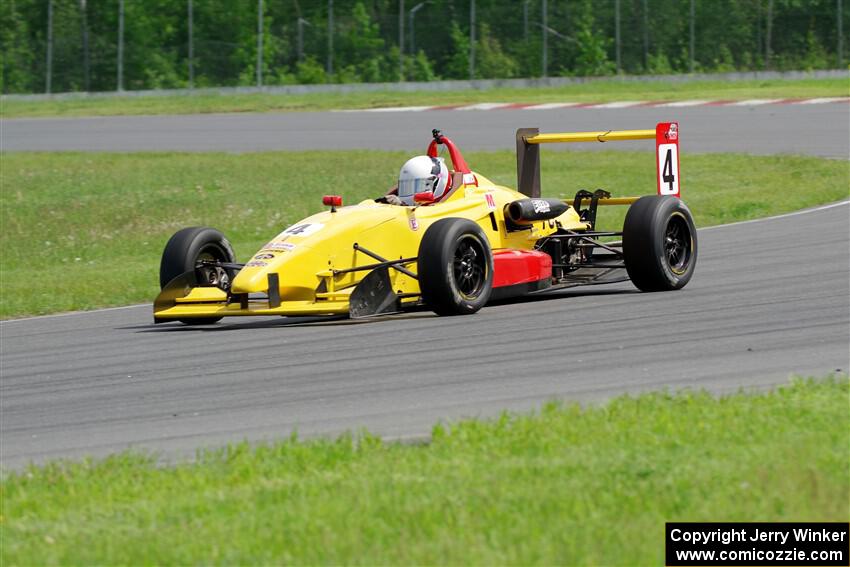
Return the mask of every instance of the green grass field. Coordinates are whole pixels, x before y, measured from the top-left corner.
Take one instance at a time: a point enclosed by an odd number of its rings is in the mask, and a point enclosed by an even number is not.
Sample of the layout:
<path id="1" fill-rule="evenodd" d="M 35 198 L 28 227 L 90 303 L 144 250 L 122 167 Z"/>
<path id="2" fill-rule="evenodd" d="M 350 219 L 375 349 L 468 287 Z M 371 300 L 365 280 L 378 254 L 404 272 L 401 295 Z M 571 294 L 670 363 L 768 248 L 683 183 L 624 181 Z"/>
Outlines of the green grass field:
<path id="1" fill-rule="evenodd" d="M 704 393 L 654 394 L 619 398 L 601 406 L 547 405 L 534 415 L 505 415 L 492 421 L 469 421 L 434 428 L 432 442 L 422 445 L 388 444 L 369 436 L 344 436 L 336 440 L 289 441 L 254 447 L 242 445 L 200 455 L 198 462 L 162 467 L 153 458 L 123 453 L 98 462 L 55 463 L 7 475 L 0 485 L 2 500 L 0 561 L 3 565 L 188 564 L 536 564 L 663 565 L 665 521 L 847 521 L 850 515 L 848 379 L 800 381 L 771 393 L 739 394 L 716 398 Z"/>
<path id="2" fill-rule="evenodd" d="M 645 82 L 594 81 L 561 87 L 507 88 L 437 92 L 396 92 L 388 91 L 347 93 L 343 94 L 319 93 L 306 95 L 243 94 L 239 95 L 173 95 L 157 97 L 133 97 L 109 98 L 96 96 L 71 100 L 28 101 L 6 100 L 0 103 L 0 116 L 4 118 L 22 117 L 163 114 L 191 114 L 198 113 L 306 111 L 422 105 L 442 105 L 493 102 L 537 103 L 573 101 L 580 102 L 606 102 L 630 100 L 650 100 L 719 99 L 740 100 L 754 98 L 793 98 L 850 96 L 847 79 L 804 79 L 797 80 L 702 81 L 688 82 L 657 81 Z"/>
<path id="3" fill-rule="evenodd" d="M 152 301 L 158 292 L 159 257 L 169 236 L 184 226 L 208 225 L 222 230 L 233 242 L 239 259 L 250 257 L 265 241 L 292 223 L 321 209 L 321 195 L 329 193 L 341 194 L 349 204 L 380 195 L 393 183 L 399 167 L 409 156 L 403 152 L 348 151 L 344 152 L 287 152 L 244 154 L 139 154 L 25 153 L 2 154 L 0 205 L 0 317 L 6 318 Z M 848 197 L 848 165 L 844 161 L 797 157 L 762 157 L 716 154 L 682 156 L 683 194 L 700 226 L 750 219 L 843 199 Z M 571 199 L 577 189 L 603 187 L 620 196 L 654 193 L 655 171 L 651 152 L 545 152 L 542 161 L 544 195 Z M 515 155 L 510 152 L 469 153 L 469 164 L 498 183 L 515 186 Z M 603 207 L 600 227 L 621 228 L 625 207 Z"/>

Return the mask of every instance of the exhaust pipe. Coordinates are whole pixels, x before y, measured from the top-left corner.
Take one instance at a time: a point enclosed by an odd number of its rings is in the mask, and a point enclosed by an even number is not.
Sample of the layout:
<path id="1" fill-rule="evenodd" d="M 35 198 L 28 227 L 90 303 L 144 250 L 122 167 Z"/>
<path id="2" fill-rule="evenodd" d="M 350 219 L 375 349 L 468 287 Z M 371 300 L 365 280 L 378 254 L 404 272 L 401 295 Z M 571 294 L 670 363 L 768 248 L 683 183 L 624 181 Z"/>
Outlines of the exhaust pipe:
<path id="1" fill-rule="evenodd" d="M 569 207 L 564 201 L 558 199 L 548 198 L 527 198 L 514 201 L 506 205 L 504 210 L 505 216 L 510 222 L 516 225 L 528 225 L 534 222 L 552 219 L 557 217 L 564 213 Z"/>

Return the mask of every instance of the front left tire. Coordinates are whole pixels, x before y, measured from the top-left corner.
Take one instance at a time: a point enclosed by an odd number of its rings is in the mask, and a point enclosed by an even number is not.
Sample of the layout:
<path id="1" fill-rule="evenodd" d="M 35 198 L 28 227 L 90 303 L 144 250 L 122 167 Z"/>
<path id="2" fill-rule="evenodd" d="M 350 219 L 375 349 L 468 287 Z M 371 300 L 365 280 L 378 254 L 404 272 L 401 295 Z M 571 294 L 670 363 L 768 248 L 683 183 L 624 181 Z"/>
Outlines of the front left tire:
<path id="1" fill-rule="evenodd" d="M 446 218 L 436 222 L 429 227 L 420 244 L 418 258 L 418 278 L 423 301 L 438 315 L 461 315 L 475 313 L 487 303 L 491 294 L 493 279 L 493 255 L 486 235 L 478 224 L 470 220 L 457 218 Z"/>
<path id="2" fill-rule="evenodd" d="M 160 284 L 162 289 L 175 278 L 194 270 L 198 285 L 218 287 L 227 290 L 230 284 L 230 273 L 226 269 L 213 266 L 196 268 L 199 263 L 204 261 L 230 263 L 236 263 L 235 254 L 230 243 L 222 233 L 215 229 L 207 227 L 189 227 L 179 231 L 170 238 L 163 251 L 160 269 Z M 209 318 L 188 318 L 179 320 L 188 325 L 203 325 L 216 323 L 222 317 L 211 317 Z"/>

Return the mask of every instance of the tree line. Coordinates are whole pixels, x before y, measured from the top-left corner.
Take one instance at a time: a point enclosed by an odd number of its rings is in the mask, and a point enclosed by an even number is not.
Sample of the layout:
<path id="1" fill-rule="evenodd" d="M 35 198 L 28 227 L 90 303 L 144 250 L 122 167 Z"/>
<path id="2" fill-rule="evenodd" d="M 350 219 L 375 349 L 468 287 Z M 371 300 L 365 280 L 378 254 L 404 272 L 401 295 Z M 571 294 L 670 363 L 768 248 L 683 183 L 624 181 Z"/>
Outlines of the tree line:
<path id="1" fill-rule="evenodd" d="M 0 5 L 0 90 L 5 93 L 132 90 L 165 88 L 365 82 L 423 81 L 450 79 L 646 74 L 835 68 L 844 66 L 844 39 L 850 0 L 80 0 L 1 0 Z"/>

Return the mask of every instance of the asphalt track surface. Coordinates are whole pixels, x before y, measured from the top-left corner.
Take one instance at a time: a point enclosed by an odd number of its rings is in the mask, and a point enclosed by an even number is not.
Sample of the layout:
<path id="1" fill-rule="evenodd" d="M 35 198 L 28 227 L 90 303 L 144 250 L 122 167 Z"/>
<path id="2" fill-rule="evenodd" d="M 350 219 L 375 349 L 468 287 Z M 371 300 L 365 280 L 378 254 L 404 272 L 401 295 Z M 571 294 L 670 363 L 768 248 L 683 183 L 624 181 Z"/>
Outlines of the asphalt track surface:
<path id="1" fill-rule="evenodd" d="M 547 296 L 486 307 L 474 316 L 439 318 L 426 311 L 365 321 L 336 320 L 230 319 L 214 327 L 194 328 L 175 324 L 152 325 L 150 305 L 0 323 L 0 426 L 3 469 L 59 457 L 101 456 L 130 447 L 159 452 L 167 459 L 192 457 L 197 448 L 244 440 L 276 440 L 296 430 L 303 436 L 334 434 L 364 428 L 382 436 L 401 439 L 426 436 L 435 422 L 473 416 L 492 416 L 505 409 L 528 410 L 551 398 L 587 402 L 626 392 L 699 387 L 722 393 L 786 383 L 792 374 L 820 376 L 849 369 L 850 330 L 850 240 L 848 236 L 848 202 L 800 214 L 699 230 L 699 262 L 692 282 L 682 291 L 650 294 L 637 292 L 629 283 L 568 290 Z"/>
<path id="2" fill-rule="evenodd" d="M 445 319 L 422 312 L 369 321 L 287 319 L 231 319 L 209 329 L 172 324 L 152 326 L 150 305 L 0 323 L 0 467 L 12 468 L 57 457 L 103 456 L 129 447 L 160 452 L 166 459 L 191 457 L 197 449 L 242 440 L 275 440 L 295 430 L 308 437 L 364 428 L 388 438 L 423 438 L 437 421 L 534 408 L 547 399 L 598 401 L 623 392 L 689 387 L 725 392 L 785 383 L 792 374 L 820 376 L 850 368 L 850 246 L 847 204 L 799 215 L 701 230 L 698 271 L 685 291 L 659 294 L 640 294 L 629 284 L 572 289 L 546 297 L 491 306 L 473 316 Z M 645 128 L 660 120 L 680 120 L 684 152 L 795 153 L 847 159 L 850 149 L 850 105 L 842 104 L 734 107 L 456 111 L 388 113 L 307 113 L 0 120 L 0 145 L 4 151 L 55 150 L 106 151 L 241 151 L 311 149 L 421 149 L 432 127 L 440 127 L 466 150 L 514 149 L 513 128 L 539 125 L 544 131 Z M 643 141 L 581 148 L 640 148 Z"/>
<path id="3" fill-rule="evenodd" d="M 515 149 L 514 130 L 520 127 L 539 127 L 546 132 L 646 129 L 661 121 L 680 121 L 682 152 L 738 152 L 754 154 L 798 154 L 847 159 L 850 154 L 850 104 L 844 102 L 821 104 L 677 107 L 637 107 L 621 109 L 566 108 L 550 110 L 438 110 L 419 112 L 293 112 L 289 113 L 15 119 L 0 121 L 0 149 L 7 151 L 216 151 L 236 152 L 311 149 L 322 150 L 345 149 L 424 150 L 432 128 L 440 128 L 464 150 Z M 652 148 L 652 142 L 557 145 L 558 149 L 629 149 Z"/>

